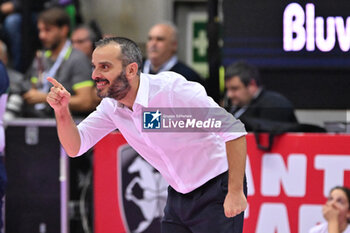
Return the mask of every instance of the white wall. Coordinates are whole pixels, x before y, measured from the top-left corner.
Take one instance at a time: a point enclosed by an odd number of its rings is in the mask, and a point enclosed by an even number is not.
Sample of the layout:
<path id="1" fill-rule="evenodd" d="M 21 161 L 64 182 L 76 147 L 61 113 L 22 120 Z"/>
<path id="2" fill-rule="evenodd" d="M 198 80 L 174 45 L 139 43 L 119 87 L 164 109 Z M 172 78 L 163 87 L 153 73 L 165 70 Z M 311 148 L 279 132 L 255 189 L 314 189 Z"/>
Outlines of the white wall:
<path id="1" fill-rule="evenodd" d="M 172 19 L 172 6 L 173 0 L 81 0 L 81 8 L 83 17 L 86 22 L 95 18 L 103 33 L 106 33 L 130 38 L 137 42 L 145 42 L 149 28 L 154 24 L 160 21 Z"/>

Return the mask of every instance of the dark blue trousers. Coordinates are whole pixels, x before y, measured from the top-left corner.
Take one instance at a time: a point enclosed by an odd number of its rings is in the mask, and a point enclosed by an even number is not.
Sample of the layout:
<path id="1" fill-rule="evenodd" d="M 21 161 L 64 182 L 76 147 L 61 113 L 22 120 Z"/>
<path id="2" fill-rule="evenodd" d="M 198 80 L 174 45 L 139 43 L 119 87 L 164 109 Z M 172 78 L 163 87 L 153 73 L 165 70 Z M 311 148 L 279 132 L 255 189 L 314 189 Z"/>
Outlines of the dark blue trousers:
<path id="1" fill-rule="evenodd" d="M 4 225 L 2 220 L 3 218 L 2 214 L 3 202 L 3 198 L 5 194 L 5 190 L 7 183 L 7 178 L 6 171 L 4 163 L 4 158 L 1 154 L 1 151 L 0 154 L 0 233 L 3 232 L 3 225 Z"/>
<path id="2" fill-rule="evenodd" d="M 242 233 L 243 229 L 244 212 L 233 218 L 227 218 L 224 213 L 223 204 L 227 193 L 228 181 L 228 172 L 226 172 L 212 179 L 200 187 L 190 193 L 184 194 L 179 193 L 169 186 L 168 189 L 168 197 L 165 209 L 164 210 L 164 216 L 161 223 L 162 233 Z M 247 197 L 247 191 L 246 178 L 244 178 L 244 192 Z"/>

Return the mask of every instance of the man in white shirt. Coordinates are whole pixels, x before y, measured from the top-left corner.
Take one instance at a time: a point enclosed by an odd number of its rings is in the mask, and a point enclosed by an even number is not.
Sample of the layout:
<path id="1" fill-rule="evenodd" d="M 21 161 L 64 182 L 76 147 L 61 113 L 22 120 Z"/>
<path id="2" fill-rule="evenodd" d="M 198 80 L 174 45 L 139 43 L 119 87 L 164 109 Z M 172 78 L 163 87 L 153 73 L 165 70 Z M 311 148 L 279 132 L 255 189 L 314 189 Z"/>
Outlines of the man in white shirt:
<path id="1" fill-rule="evenodd" d="M 213 132 L 198 132 L 148 132 L 144 130 L 142 121 L 145 108 L 152 108 L 221 109 L 207 94 L 200 84 L 188 81 L 182 76 L 173 72 L 164 72 L 157 75 L 141 74 L 142 55 L 139 49 L 133 41 L 125 38 L 116 37 L 106 38 L 98 42 L 93 53 L 92 62 L 94 67 L 92 78 L 96 83 L 98 95 L 103 99 L 97 109 L 84 120 L 77 127 L 72 119 L 68 106 L 70 95 L 62 85 L 52 78 L 47 78 L 53 85 L 46 99 L 55 112 L 58 133 L 60 140 L 68 155 L 72 157 L 81 155 L 107 134 L 118 128 L 130 145 L 163 175 L 170 185 L 168 191 L 168 198 L 162 221 L 162 232 L 178 233 L 185 232 L 211 233 L 216 232 L 242 232 L 243 224 L 243 212 L 247 205 L 246 194 L 246 185 L 244 175 L 246 156 L 245 130 L 243 124 L 227 113 L 222 116 L 228 120 L 231 131 Z M 158 117 L 157 112 L 152 117 Z"/>

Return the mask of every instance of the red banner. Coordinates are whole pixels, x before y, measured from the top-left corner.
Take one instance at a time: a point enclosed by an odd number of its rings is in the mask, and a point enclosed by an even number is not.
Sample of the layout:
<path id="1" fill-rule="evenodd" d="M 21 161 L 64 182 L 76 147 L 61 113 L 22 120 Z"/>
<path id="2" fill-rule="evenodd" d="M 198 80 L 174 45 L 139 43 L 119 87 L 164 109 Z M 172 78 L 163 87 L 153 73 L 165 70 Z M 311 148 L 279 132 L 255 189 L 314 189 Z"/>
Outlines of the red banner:
<path id="1" fill-rule="evenodd" d="M 248 189 L 249 195 L 248 200 L 249 204 L 249 208 L 246 214 L 244 232 L 267 233 L 308 233 L 308 230 L 317 223 L 323 221 L 321 209 L 322 204 L 325 203 L 329 190 L 336 185 L 345 185 L 350 187 L 350 135 L 308 134 L 286 134 L 275 138 L 273 147 L 270 152 L 265 152 L 257 149 L 253 135 L 248 136 L 248 160 L 246 172 L 248 177 L 249 183 Z"/>
<path id="2" fill-rule="evenodd" d="M 329 190 L 336 185 L 345 185 L 350 187 L 350 135 L 316 134 L 287 134 L 275 137 L 273 146 L 271 151 L 267 152 L 257 149 L 256 142 L 254 136 L 250 134 L 247 136 L 248 150 L 248 156 L 246 173 L 248 182 L 248 208 L 245 214 L 244 233 L 307 233 L 310 228 L 317 223 L 323 221 L 321 209 L 322 205 L 326 200 Z M 159 218 L 159 214 L 148 215 L 149 209 L 159 207 L 152 203 L 159 203 L 164 196 L 155 194 L 150 190 L 145 194 L 145 182 L 152 182 L 148 187 L 153 187 L 152 179 L 147 181 L 144 177 L 152 173 L 157 180 L 159 178 L 147 165 L 143 164 L 146 168 L 132 171 L 129 166 L 137 163 L 130 161 L 136 157 L 124 157 L 131 152 L 125 149 L 127 145 L 123 137 L 118 133 L 109 134 L 95 146 L 94 163 L 95 229 L 95 233 L 120 233 L 132 231 L 137 228 L 139 232 L 155 232 L 153 218 Z M 140 201 L 147 195 L 149 201 L 147 206 Z M 266 140 L 266 135 L 262 135 L 262 141 Z M 130 199 L 130 192 L 136 197 Z M 134 175 L 131 177 L 125 177 L 129 173 Z M 119 171 L 127 168 L 126 172 Z M 127 204 L 133 202 L 135 206 Z"/>

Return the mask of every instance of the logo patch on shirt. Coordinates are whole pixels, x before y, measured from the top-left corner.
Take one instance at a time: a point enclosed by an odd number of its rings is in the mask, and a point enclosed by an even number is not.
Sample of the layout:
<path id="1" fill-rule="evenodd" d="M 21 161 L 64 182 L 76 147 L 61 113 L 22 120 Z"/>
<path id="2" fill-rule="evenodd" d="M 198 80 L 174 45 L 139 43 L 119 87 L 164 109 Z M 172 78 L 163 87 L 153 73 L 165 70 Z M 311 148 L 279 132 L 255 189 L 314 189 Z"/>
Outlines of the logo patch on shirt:
<path id="1" fill-rule="evenodd" d="M 147 111 L 143 112 L 143 128 L 146 129 L 160 129 L 161 127 L 161 111 L 160 113 L 158 109 L 155 113 L 155 111 Z"/>

